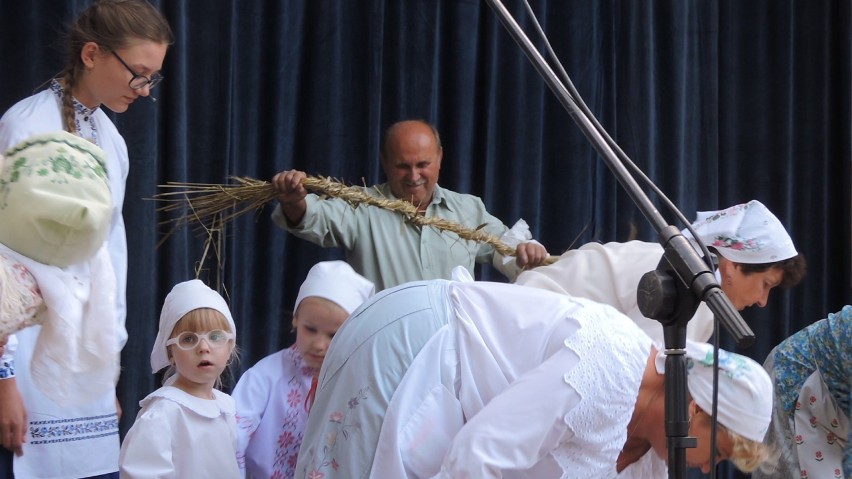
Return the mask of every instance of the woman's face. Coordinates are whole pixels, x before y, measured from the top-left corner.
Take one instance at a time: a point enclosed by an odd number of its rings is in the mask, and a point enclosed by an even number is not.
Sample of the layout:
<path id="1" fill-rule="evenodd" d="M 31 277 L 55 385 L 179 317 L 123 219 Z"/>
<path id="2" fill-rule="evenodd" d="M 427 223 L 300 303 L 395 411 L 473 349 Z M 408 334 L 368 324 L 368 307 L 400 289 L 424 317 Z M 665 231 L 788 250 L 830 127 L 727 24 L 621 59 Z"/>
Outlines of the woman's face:
<path id="1" fill-rule="evenodd" d="M 349 314 L 335 303 L 318 297 L 307 297 L 300 302 L 293 321 L 296 332 L 296 346 L 308 366 L 317 371 L 320 369 L 331 340 Z"/>
<path id="2" fill-rule="evenodd" d="M 81 55 L 85 68 L 83 76 L 73 90 L 74 97 L 90 109 L 102 105 L 117 113 L 122 113 L 140 96 L 148 96 L 151 92 L 147 85 L 138 89 L 130 88 L 129 83 L 135 74 L 150 78 L 161 70 L 168 44 L 145 40 L 132 43 L 128 47 L 111 52 L 101 48 L 95 43 L 88 43 L 83 47 Z M 122 64 L 122 59 L 127 66 Z"/>
<path id="3" fill-rule="evenodd" d="M 722 281 L 722 289 L 729 298 L 737 310 L 741 311 L 747 307 L 755 305 L 762 307 L 766 305 L 769 293 L 774 288 L 782 282 L 784 273 L 781 269 L 774 267 L 762 272 L 744 273 L 740 265 L 723 259 L 719 265 Z"/>

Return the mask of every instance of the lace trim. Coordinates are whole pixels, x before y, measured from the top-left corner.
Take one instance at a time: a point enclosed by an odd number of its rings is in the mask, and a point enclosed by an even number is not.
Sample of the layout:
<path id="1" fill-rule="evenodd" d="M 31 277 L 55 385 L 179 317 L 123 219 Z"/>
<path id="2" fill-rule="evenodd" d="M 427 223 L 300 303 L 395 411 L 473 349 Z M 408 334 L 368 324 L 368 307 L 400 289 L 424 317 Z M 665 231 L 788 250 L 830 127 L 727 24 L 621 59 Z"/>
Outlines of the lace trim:
<path id="1" fill-rule="evenodd" d="M 580 358 L 579 363 L 564 375 L 566 385 L 574 389 L 580 398 L 577 404 L 563 416 L 563 421 L 572 433 L 572 437 L 551 453 L 564 472 L 615 470 L 616 458 L 626 439 L 626 425 L 635 404 L 636 395 L 649 351 L 643 349 L 637 339 L 638 330 L 629 319 L 618 314 L 612 308 L 588 302 L 580 301 L 585 306 L 572 316 L 580 322 L 581 328 L 572 335 L 564 340 L 564 346 L 572 351 Z"/>

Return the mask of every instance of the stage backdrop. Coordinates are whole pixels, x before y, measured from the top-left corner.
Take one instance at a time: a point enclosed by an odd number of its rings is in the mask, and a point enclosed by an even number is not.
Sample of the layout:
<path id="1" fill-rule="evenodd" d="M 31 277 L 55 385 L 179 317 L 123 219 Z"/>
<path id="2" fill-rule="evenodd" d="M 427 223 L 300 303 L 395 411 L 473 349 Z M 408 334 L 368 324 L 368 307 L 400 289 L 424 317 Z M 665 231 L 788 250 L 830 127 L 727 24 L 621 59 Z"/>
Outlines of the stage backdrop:
<path id="1" fill-rule="evenodd" d="M 157 102 L 139 98 L 126 114 L 113 116 L 130 149 L 131 167 L 124 212 L 129 238 L 128 332 L 118 393 L 125 412 L 121 430 L 126 432 L 138 409 L 137 401 L 158 386 L 148 361 L 163 298 L 174 283 L 194 277 L 205 237 L 184 229 L 155 249 L 165 230 L 157 224 L 169 218 L 149 199 L 168 181 L 223 183 L 232 175 L 268 180 L 279 170 L 295 168 L 357 184 L 382 181 L 377 155 L 383 128 L 399 119 L 422 118 L 437 124 L 445 149 L 441 185 L 481 196 L 489 210 L 509 224 L 522 217 L 553 254 L 588 241 L 655 240 L 650 227 L 485 2 L 476 0 L 251 0 L 170 0 L 158 2 L 177 35 L 161 71 L 166 79 L 154 92 Z M 767 308 L 742 313 L 757 334 L 757 344 L 743 352 L 762 362 L 772 346 L 795 331 L 850 302 L 850 87 L 852 79 L 850 3 L 846 0 L 688 0 L 625 2 L 617 0 L 539 0 L 530 2 L 564 67 L 592 111 L 621 147 L 691 219 L 698 210 L 717 209 L 757 198 L 778 215 L 810 263 L 806 281 L 791 292 L 774 293 Z M 342 256 L 288 236 L 271 224 L 270 207 L 230 224 L 222 242 L 222 277 L 211 260 L 200 264 L 202 279 L 225 286 L 237 324 L 241 357 L 233 376 L 268 354 L 292 343 L 289 312 L 304 274 L 318 261 Z M 0 1 L 0 111 L 29 95 L 61 68 L 61 36 L 68 22 L 90 2 L 82 0 Z M 506 0 L 507 6 L 531 32 L 520 0 Z M 503 280 L 487 268 L 481 278 Z"/>

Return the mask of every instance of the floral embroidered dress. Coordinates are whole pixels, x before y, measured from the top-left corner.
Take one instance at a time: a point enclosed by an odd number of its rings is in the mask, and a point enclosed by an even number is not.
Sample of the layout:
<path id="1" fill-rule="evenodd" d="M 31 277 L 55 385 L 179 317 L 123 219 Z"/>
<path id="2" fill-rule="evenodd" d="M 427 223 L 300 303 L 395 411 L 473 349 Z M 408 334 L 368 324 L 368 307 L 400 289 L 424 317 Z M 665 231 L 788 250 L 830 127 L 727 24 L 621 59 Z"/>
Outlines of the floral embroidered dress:
<path id="1" fill-rule="evenodd" d="M 308 416 L 306 397 L 310 389 L 313 371 L 305 362 L 294 345 L 264 358 L 243 373 L 233 391 L 232 396 L 236 402 L 237 420 L 237 458 L 243 477 L 280 479 L 293 477 L 297 458 Z"/>
<path id="2" fill-rule="evenodd" d="M 296 470 L 297 478 L 324 479 L 348 477 L 398 478 L 435 477 L 517 478 L 562 477 L 616 478 L 616 459 L 623 445 L 652 342 L 631 320 L 607 306 L 532 288 L 500 283 L 434 281 L 410 283 L 379 293 L 362 306 L 339 330 L 324 361 Z M 644 470 L 666 470 L 661 459 L 648 456 L 638 466 Z"/>
<path id="3" fill-rule="evenodd" d="M 769 437 L 783 451 L 778 471 L 766 476 L 756 471 L 753 477 L 837 478 L 852 477 L 852 454 L 850 422 L 850 392 L 852 373 L 852 306 L 847 305 L 840 311 L 810 325 L 779 344 L 770 354 L 765 365 L 774 381 L 776 401 Z"/>

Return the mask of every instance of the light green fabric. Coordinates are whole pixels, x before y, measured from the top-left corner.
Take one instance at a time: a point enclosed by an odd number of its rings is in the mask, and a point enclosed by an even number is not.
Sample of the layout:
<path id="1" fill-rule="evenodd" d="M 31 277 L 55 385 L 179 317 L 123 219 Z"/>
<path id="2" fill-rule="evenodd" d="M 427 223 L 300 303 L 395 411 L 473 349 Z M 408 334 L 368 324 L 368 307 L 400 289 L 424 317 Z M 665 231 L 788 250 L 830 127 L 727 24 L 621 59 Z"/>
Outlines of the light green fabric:
<path id="1" fill-rule="evenodd" d="M 107 175 L 104 165 L 105 153 L 94 144 L 70 133 L 60 131 L 32 137 L 19 143 L 6 151 L 0 181 L 0 242 L 20 254 L 44 264 L 62 267 L 87 261 L 98 251 L 107 235 L 112 211 L 112 202 Z"/>
<path id="2" fill-rule="evenodd" d="M 489 245 L 459 239 L 454 233 L 441 232 L 433 228 L 421 229 L 406 222 L 399 213 L 369 206 L 355 207 L 338 198 L 324 199 L 311 193 L 307 198 L 307 211 L 300 225 L 290 225 L 277 206 L 272 217 L 274 222 L 296 236 L 324 247 L 341 247 L 345 249 L 347 261 L 357 272 L 374 283 L 377 292 L 409 281 L 452 278 L 452 268 L 458 265 L 464 266 L 473 274 L 474 263 L 491 263 L 496 251 Z M 500 220 L 488 213 L 482 201 L 477 197 L 436 187 L 433 200 L 424 214 L 449 220 L 470 228 L 479 228 L 498 237 L 509 229 Z M 379 197 L 394 198 L 387 183 L 364 189 L 369 194 Z M 514 260 L 509 266 L 495 265 L 506 275 L 514 267 Z"/>

